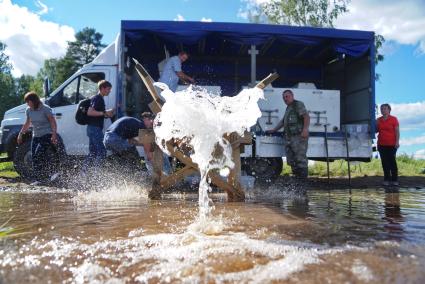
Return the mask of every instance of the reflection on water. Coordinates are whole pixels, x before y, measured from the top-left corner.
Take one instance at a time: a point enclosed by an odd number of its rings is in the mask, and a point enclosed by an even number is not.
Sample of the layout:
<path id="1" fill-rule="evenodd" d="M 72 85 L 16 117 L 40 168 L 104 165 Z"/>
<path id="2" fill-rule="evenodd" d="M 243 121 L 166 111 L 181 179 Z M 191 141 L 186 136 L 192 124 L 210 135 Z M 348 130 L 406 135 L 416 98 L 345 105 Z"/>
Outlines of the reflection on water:
<path id="1" fill-rule="evenodd" d="M 384 225 L 385 229 L 388 234 L 389 238 L 396 240 L 402 240 L 403 238 L 404 231 L 402 223 L 404 222 L 400 207 L 400 196 L 399 192 L 387 191 L 385 195 L 385 201 L 384 205 L 385 215 L 384 219 L 388 222 Z"/>
<path id="2" fill-rule="evenodd" d="M 226 203 L 224 194 L 212 194 L 215 204 L 214 216 L 203 223 L 198 219 L 197 194 L 180 193 L 170 194 L 160 201 L 148 201 L 146 190 L 128 185 L 99 192 L 35 191 L 0 191 L 0 223 L 13 217 L 8 226 L 16 228 L 16 235 L 0 241 L 0 283 L 25 283 L 70 282 L 82 283 L 103 282 L 119 283 L 198 282 L 252 282 L 256 283 L 279 282 L 297 283 L 348 282 L 421 283 L 425 276 L 425 195 L 423 190 L 406 189 L 386 192 L 382 189 L 352 190 L 352 195 L 346 190 L 309 190 L 305 195 L 296 188 L 283 188 L 276 184 L 268 188 L 256 188 L 247 193 L 248 200 L 244 203 Z"/>

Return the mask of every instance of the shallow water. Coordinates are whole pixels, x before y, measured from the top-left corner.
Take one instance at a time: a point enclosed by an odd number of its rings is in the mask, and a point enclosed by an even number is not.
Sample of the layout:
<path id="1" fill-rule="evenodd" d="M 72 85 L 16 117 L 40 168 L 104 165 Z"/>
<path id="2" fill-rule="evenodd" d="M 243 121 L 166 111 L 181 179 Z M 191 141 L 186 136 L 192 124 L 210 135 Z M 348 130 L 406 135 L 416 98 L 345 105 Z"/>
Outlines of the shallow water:
<path id="1" fill-rule="evenodd" d="M 146 190 L 130 186 L 109 189 L 102 192 L 74 192 L 52 189 L 0 191 L 0 224 L 11 218 L 7 225 L 16 229 L 14 236 L 0 240 L 0 283 L 106 283 L 154 283 L 161 282 L 184 283 L 238 283 L 242 282 L 263 283 L 339 283 L 344 282 L 367 283 L 423 283 L 425 276 L 425 189 L 403 189 L 398 192 L 386 192 L 382 189 L 353 189 L 351 194 L 346 190 L 309 190 L 306 195 L 298 194 L 296 189 L 273 185 L 268 188 L 255 188 L 247 193 L 247 201 L 243 203 L 228 203 L 224 194 L 214 193 L 209 195 L 214 201 L 213 217 L 202 223 L 198 219 L 198 195 L 193 193 L 166 194 L 161 201 L 148 201 Z"/>

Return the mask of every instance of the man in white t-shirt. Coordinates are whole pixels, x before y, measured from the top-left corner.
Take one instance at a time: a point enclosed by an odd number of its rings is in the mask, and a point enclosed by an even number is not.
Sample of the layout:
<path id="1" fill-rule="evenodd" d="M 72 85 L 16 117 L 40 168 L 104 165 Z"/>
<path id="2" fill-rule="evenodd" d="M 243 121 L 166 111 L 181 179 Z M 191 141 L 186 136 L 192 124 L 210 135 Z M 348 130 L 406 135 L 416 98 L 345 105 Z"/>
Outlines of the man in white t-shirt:
<path id="1" fill-rule="evenodd" d="M 175 92 L 177 90 L 179 79 L 183 81 L 183 82 L 187 84 L 191 83 L 195 83 L 193 78 L 187 75 L 182 71 L 181 64 L 187 60 L 189 56 L 185 51 L 181 51 L 178 55 L 170 57 L 167 61 L 165 65 L 162 73 L 159 79 L 159 82 L 165 83 L 171 91 Z"/>

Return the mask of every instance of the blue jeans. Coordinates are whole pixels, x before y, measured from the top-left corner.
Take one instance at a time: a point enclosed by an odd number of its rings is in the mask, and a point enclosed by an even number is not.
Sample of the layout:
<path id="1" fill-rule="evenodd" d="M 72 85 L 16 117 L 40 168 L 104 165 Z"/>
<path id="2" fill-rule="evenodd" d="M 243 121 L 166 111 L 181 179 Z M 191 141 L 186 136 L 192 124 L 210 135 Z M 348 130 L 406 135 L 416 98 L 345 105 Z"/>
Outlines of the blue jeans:
<path id="1" fill-rule="evenodd" d="M 106 131 L 103 141 L 104 145 L 108 151 L 109 150 L 110 150 L 115 153 L 120 153 L 131 150 L 133 148 L 135 148 L 135 146 L 130 144 L 127 139 L 125 139 L 121 137 L 115 133 Z"/>
<path id="2" fill-rule="evenodd" d="M 88 125 L 86 132 L 89 139 L 89 153 L 85 160 L 84 165 L 84 171 L 87 171 L 88 167 L 93 167 L 95 170 L 101 166 L 103 162 L 106 157 L 106 151 L 105 147 L 103 143 L 103 133 L 102 128 L 96 126 Z"/>
<path id="3" fill-rule="evenodd" d="M 54 147 L 51 141 L 51 134 L 47 134 L 40 137 L 33 137 L 31 142 L 32 164 L 34 174 L 34 178 L 39 181 L 42 181 L 48 178 L 48 171 L 49 167 L 52 167 L 51 162 L 53 161 L 49 161 L 54 157 L 47 157 L 48 153 L 47 151 L 49 147 Z"/>

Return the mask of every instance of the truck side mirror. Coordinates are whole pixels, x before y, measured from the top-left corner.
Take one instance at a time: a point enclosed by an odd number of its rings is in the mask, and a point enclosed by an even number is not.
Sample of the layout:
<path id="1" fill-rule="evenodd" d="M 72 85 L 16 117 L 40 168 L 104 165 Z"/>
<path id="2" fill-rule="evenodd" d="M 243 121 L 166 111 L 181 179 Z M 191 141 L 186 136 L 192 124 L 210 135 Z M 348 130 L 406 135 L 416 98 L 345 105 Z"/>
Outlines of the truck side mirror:
<path id="1" fill-rule="evenodd" d="M 43 84 L 43 89 L 44 97 L 49 97 L 50 91 L 50 82 L 48 77 L 45 77 Z"/>

